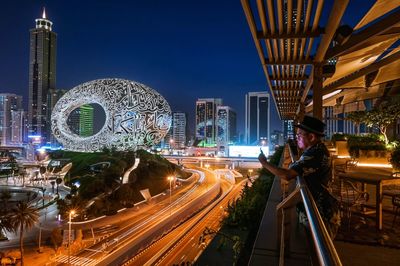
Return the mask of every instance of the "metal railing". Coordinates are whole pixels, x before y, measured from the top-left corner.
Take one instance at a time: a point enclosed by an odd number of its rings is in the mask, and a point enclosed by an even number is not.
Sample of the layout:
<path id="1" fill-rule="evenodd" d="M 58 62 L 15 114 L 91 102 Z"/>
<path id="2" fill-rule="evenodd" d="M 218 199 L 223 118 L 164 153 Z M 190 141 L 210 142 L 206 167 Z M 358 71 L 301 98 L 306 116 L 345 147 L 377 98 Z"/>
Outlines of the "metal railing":
<path id="1" fill-rule="evenodd" d="M 297 185 L 295 190 L 277 206 L 278 217 L 281 221 L 280 222 L 284 222 L 284 209 L 294 205 L 300 198 L 303 202 L 307 217 L 318 261 L 320 265 L 342 265 L 342 264 L 334 246 L 331 238 L 326 228 L 323 220 L 319 212 L 315 202 L 305 182 L 303 177 L 297 176 Z M 288 145 L 290 155 L 292 162 L 296 160 L 296 153 L 293 151 L 294 145 Z M 280 265 L 284 265 L 283 261 L 284 257 L 282 253 L 284 245 L 281 241 L 285 241 L 283 237 L 281 237 L 279 245 L 281 246 L 281 256 Z M 281 235 L 284 236 L 284 225 L 278 222 L 278 225 L 282 227 Z"/>

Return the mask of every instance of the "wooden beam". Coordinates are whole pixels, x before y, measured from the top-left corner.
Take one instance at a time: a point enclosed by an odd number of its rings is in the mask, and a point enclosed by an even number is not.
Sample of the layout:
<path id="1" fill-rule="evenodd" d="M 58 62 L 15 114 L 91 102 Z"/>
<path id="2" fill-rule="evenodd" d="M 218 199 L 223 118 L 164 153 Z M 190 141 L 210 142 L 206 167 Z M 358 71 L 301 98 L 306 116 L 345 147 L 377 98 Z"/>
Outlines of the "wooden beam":
<path id="1" fill-rule="evenodd" d="M 257 38 L 260 39 L 277 39 L 275 40 L 284 39 L 291 39 L 289 38 L 298 39 L 304 39 L 314 37 L 318 37 L 323 34 L 324 34 L 325 30 L 322 28 L 318 28 L 317 30 L 313 31 L 310 29 L 305 32 L 293 33 L 295 32 L 289 33 L 283 33 L 281 34 L 277 33 L 271 34 L 273 33 L 268 33 L 264 34 L 263 31 L 257 31 Z"/>
<path id="2" fill-rule="evenodd" d="M 314 58 L 310 57 L 307 59 L 289 60 L 279 60 L 275 62 L 271 61 L 266 58 L 264 60 L 264 65 L 312 65 L 313 63 L 313 59 Z"/>
<path id="3" fill-rule="evenodd" d="M 397 52 L 384 58 L 377 62 L 373 63 L 372 64 L 357 71 L 325 86 L 323 92 L 324 94 L 328 94 L 334 91 L 341 86 L 367 74 L 368 74 L 380 69 L 382 67 L 395 61 L 400 59 L 400 51 Z"/>
<path id="4" fill-rule="evenodd" d="M 263 64 L 265 56 L 263 52 L 263 50 L 260 43 L 257 39 L 256 34 L 257 36 L 257 29 L 253 14 L 250 7 L 249 0 L 241 0 L 241 2 L 251 33 L 254 42 L 261 62 L 262 64 L 263 70 L 267 80 L 268 87 L 269 87 L 273 86 L 268 78 L 269 73 L 268 72 L 267 66 Z M 276 100 L 273 94 L 272 96 L 273 100 L 276 106 Z M 278 110 L 278 114 L 280 118 L 282 116 L 281 115 Z"/>
<path id="5" fill-rule="evenodd" d="M 344 53 L 349 49 L 353 50 L 354 48 L 364 44 L 366 42 L 373 36 L 379 35 L 391 30 L 392 26 L 400 22 L 400 9 L 387 16 L 381 20 L 359 32 L 351 36 L 347 42 L 342 45 L 334 47 L 328 50 L 325 56 L 326 61 L 331 58 L 338 56 Z"/>
<path id="6" fill-rule="evenodd" d="M 271 90 L 278 91 L 297 91 L 302 90 L 300 91 L 304 90 L 305 87 L 303 86 L 295 87 L 291 88 L 285 87 L 281 86 L 283 87 L 277 86 L 273 86 L 272 85 Z"/>
<path id="7" fill-rule="evenodd" d="M 313 87 L 313 117 L 317 118 L 321 120 L 323 119 L 322 97 L 323 95 L 322 91 L 323 85 L 322 68 L 322 64 L 316 64 L 318 65 L 314 65 L 314 69 L 313 70 L 314 74 Z"/>
<path id="8" fill-rule="evenodd" d="M 332 9 L 329 16 L 328 22 L 326 28 L 326 34 L 323 35 L 320 45 L 319 45 L 316 53 L 315 60 L 316 63 L 320 63 L 324 60 L 325 56 L 326 53 L 332 41 L 332 39 L 340 23 L 341 19 L 344 14 L 346 9 L 349 2 L 349 0 L 336 0 L 333 5 Z"/>
<path id="9" fill-rule="evenodd" d="M 270 80 L 281 81 L 303 81 L 308 79 L 310 77 L 307 75 L 296 77 L 274 77 L 270 75 L 269 74 L 269 78 Z"/>

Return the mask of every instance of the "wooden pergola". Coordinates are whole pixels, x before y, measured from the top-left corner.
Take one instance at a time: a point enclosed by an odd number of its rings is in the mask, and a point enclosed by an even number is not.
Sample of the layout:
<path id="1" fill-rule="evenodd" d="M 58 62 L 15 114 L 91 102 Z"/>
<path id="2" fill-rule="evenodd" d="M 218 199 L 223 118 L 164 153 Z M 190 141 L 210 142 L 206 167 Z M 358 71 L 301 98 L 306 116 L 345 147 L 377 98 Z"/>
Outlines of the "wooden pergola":
<path id="1" fill-rule="evenodd" d="M 342 18 L 350 4 L 361 4 L 347 0 L 335 0 L 329 8 L 323 0 L 241 0 L 248 24 L 270 89 L 279 114 L 282 120 L 293 120 L 300 119 L 307 112 L 312 112 L 313 116 L 323 119 L 323 107 L 337 102 L 346 90 L 352 90 L 356 95 L 353 100 L 362 100 L 365 95 L 364 91 L 370 87 L 378 88 L 378 92 L 368 97 L 379 96 L 390 81 L 391 87 L 393 82 L 400 79 L 400 50 L 398 41 L 400 36 L 400 0 L 378 0 L 354 28 L 342 24 Z M 327 21 L 323 26 L 321 16 L 329 14 Z M 308 97 L 312 95 L 312 103 L 307 103 Z"/>

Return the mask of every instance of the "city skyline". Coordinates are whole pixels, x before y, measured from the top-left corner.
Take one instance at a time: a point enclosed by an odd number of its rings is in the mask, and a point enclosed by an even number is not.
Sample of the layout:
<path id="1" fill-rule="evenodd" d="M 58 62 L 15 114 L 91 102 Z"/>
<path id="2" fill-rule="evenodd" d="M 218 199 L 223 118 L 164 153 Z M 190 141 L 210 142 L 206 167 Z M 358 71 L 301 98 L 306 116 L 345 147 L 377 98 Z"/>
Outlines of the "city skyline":
<path id="1" fill-rule="evenodd" d="M 57 64 L 57 89 L 70 89 L 84 82 L 100 78 L 114 77 L 125 78 L 143 83 L 158 91 L 170 104 L 173 111 L 187 111 L 190 130 L 194 134 L 195 104 L 197 98 L 222 98 L 224 103 L 234 108 L 238 115 L 238 131 L 244 134 L 244 114 L 245 94 L 250 91 L 269 91 L 252 41 L 240 2 L 226 1 L 194 3 L 169 3 L 157 2 L 137 3 L 86 1 L 82 3 L 77 1 L 42 1 L 38 2 L 26 1 L 17 1 L 5 5 L 1 12 L 0 20 L 6 31 L 0 54 L 4 61 L 1 67 L 0 92 L 7 93 L 15 93 L 23 96 L 25 109 L 28 101 L 29 29 L 34 27 L 35 19 L 40 18 L 42 14 L 42 7 L 46 8 L 47 18 L 53 22 L 53 31 L 58 33 Z M 281 129 L 281 125 L 274 106 L 271 110 L 271 129 Z M 351 14 L 355 21 L 370 5 L 366 4 Z"/>

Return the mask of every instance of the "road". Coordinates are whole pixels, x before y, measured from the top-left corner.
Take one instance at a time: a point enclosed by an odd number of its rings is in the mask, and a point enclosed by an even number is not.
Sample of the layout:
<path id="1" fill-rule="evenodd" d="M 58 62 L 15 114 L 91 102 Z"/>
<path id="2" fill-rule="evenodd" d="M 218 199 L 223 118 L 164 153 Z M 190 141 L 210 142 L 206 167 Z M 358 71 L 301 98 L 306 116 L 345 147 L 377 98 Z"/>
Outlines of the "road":
<path id="1" fill-rule="evenodd" d="M 147 211 L 138 212 L 136 217 L 130 221 L 109 237 L 99 242 L 88 249 L 86 249 L 75 255 L 73 259 L 80 265 L 104 265 L 117 264 L 119 259 L 122 262 L 127 255 L 131 256 L 144 248 L 154 240 L 162 235 L 169 229 L 180 223 L 182 219 L 190 215 L 204 204 L 215 196 L 210 193 L 219 194 L 219 182 L 215 176 L 203 175 L 198 183 L 182 195 L 175 195 L 171 204 L 169 204 L 169 198 L 155 204 L 150 203 L 150 207 L 145 210 Z M 65 256 L 60 256 L 55 259 L 62 264 L 66 262 Z"/>
<path id="2" fill-rule="evenodd" d="M 208 244 L 212 237 L 207 237 L 204 243 L 199 242 L 200 237 L 206 227 L 218 231 L 220 228 L 224 214 L 224 210 L 227 206 L 228 202 L 239 197 L 244 184 L 248 180 L 245 180 L 233 187 L 229 182 L 225 182 L 221 187 L 224 192 L 220 198 L 207 208 L 171 232 L 139 254 L 132 258 L 126 263 L 123 265 L 181 265 L 182 262 L 188 262 L 192 263 L 196 261 L 204 249 Z"/>

